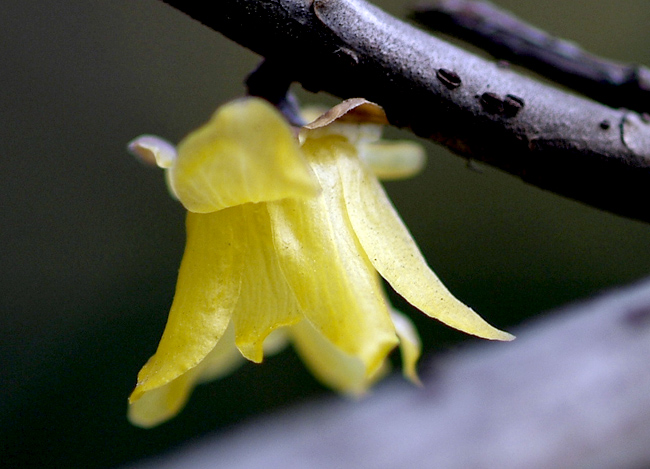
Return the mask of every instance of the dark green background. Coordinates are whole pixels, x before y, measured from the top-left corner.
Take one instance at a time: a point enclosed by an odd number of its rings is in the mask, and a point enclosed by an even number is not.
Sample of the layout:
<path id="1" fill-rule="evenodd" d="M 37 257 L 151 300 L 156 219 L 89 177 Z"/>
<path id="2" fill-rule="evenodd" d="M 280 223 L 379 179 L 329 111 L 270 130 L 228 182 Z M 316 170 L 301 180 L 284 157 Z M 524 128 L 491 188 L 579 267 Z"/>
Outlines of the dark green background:
<path id="1" fill-rule="evenodd" d="M 199 388 L 180 417 L 155 430 L 145 431 L 130 427 L 125 419 L 126 399 L 134 384 L 137 371 L 156 348 L 171 300 L 184 241 L 182 208 L 167 196 L 161 172 L 145 168 L 126 153 L 124 144 L 140 133 L 155 133 L 176 141 L 208 118 L 216 106 L 243 93 L 242 80 L 259 58 L 156 0 L 4 0 L 0 12 L 0 180 L 0 364 L 0 460 L 9 467 L 109 467 L 169 448 L 206 431 L 216 431 L 276 407 L 291 405 L 322 392 L 289 349 L 261 366 L 246 366 L 229 379 Z M 650 226 L 616 217 L 538 190 L 490 168 L 468 169 L 464 160 L 428 144 L 429 161 L 425 173 L 413 180 L 387 184 L 390 194 L 433 267 L 455 293 L 493 323 L 510 328 L 537 313 L 643 277 L 650 273 Z M 581 43 L 591 51 L 621 60 L 650 64 L 650 11 L 646 1 L 500 0 L 499 5 L 509 8 L 541 27 Z M 410 311 L 430 352 L 457 347 L 466 338 Z M 394 14 L 403 15 L 405 2 L 376 1 Z M 301 99 L 334 102 L 331 98 L 300 93 Z M 392 296 L 398 307 L 408 310 L 403 301 Z M 409 134 L 391 131 L 389 135 L 404 138 Z"/>

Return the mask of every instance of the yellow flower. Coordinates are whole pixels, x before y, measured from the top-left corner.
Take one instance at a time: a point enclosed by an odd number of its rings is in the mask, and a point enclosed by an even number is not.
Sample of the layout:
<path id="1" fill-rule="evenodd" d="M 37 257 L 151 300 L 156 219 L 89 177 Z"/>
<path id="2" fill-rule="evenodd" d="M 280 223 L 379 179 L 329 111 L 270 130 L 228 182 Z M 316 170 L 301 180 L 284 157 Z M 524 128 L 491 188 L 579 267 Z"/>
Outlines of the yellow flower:
<path id="1" fill-rule="evenodd" d="M 301 131 L 300 139 L 273 106 L 252 97 L 222 106 L 208 123 L 185 138 L 176 149 L 156 138 L 144 136 L 131 143 L 131 150 L 166 167 L 169 188 L 187 209 L 187 242 L 168 322 L 156 352 L 139 372 L 137 386 L 130 397 L 129 418 L 134 424 L 145 427 L 155 426 L 179 412 L 196 383 L 222 376 L 244 360 L 261 362 L 264 356 L 290 340 L 307 365 L 322 382 L 346 394 L 361 394 L 384 372 L 387 354 L 399 343 L 402 352 L 404 375 L 417 381 L 415 365 L 420 353 L 419 339 L 410 321 L 390 309 L 381 284 L 379 274 L 399 293 L 422 312 L 460 330 L 488 339 L 511 340 L 512 336 L 494 328 L 450 294 L 429 267 L 367 164 L 378 164 L 386 175 L 398 161 L 397 173 L 406 173 L 421 160 L 421 151 L 412 145 L 397 144 L 397 154 L 407 155 L 406 160 L 395 157 L 395 152 L 376 146 L 379 125 L 342 123 L 337 119 L 353 107 L 365 108 L 359 101 L 347 103 Z"/>

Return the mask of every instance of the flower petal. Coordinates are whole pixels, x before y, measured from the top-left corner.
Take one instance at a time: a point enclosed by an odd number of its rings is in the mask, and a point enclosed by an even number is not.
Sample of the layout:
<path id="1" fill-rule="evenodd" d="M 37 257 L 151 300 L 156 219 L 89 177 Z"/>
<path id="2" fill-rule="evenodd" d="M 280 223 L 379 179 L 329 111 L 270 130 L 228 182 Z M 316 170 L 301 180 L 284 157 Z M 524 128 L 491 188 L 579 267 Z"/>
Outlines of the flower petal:
<path id="1" fill-rule="evenodd" d="M 274 247 L 268 211 L 265 204 L 244 204 L 241 211 L 242 217 L 241 224 L 244 228 L 238 233 L 238 237 L 247 247 L 245 263 L 242 276 L 242 293 L 233 314 L 233 320 L 235 327 L 237 347 L 247 359 L 260 363 L 263 358 L 263 342 L 269 333 L 281 327 L 296 323 L 303 318 L 294 295 L 282 273 Z"/>
<path id="2" fill-rule="evenodd" d="M 128 412 L 129 421 L 134 425 L 145 428 L 150 428 L 160 424 L 176 415 L 184 406 L 194 386 L 199 383 L 209 381 L 225 376 L 243 363 L 243 358 L 234 345 L 234 328 L 231 323 L 210 353 L 195 367 L 164 385 L 146 392 L 140 399 L 129 405 Z"/>
<path id="3" fill-rule="evenodd" d="M 283 273 L 296 297 L 304 315 L 316 329 L 344 353 L 357 357 L 363 362 L 368 376 L 378 369 L 387 354 L 396 345 L 397 340 L 377 275 L 358 242 L 346 213 L 341 185 L 336 166 L 337 154 L 351 145 L 341 137 L 329 136 L 323 138 L 306 140 L 303 149 L 323 190 L 318 197 L 310 199 L 288 199 L 268 204 L 275 246 Z"/>
<path id="4" fill-rule="evenodd" d="M 374 124 L 385 125 L 389 123 L 383 108 L 377 104 L 369 101 L 363 98 L 350 98 L 340 103 L 328 110 L 315 117 L 313 121 L 302 127 L 307 130 L 313 130 L 328 127 L 335 123 Z"/>
<path id="5" fill-rule="evenodd" d="M 209 122 L 186 137 L 178 146 L 178 158 L 170 170 L 172 187 L 178 198 L 189 211 L 207 213 L 249 202 L 260 202 L 292 197 L 314 196 L 318 189 L 298 146 L 297 140 L 287 122 L 269 103 L 257 98 L 250 98 L 233 102 L 220 107 Z"/>
<path id="6" fill-rule="evenodd" d="M 360 146 L 359 157 L 368 165 L 372 171 L 379 179 L 388 180 L 402 179 L 414 176 L 422 170 L 426 161 L 424 149 L 421 145 L 410 141 L 381 141 L 377 143 L 367 143 Z"/>
<path id="7" fill-rule="evenodd" d="M 162 168 L 168 168 L 172 166 L 176 160 L 177 156 L 176 148 L 169 142 L 159 137 L 152 135 L 142 135 L 129 142 L 127 149 L 141 161 L 150 165 L 156 165 Z"/>
<path id="8" fill-rule="evenodd" d="M 385 368 L 379 367 L 375 373 L 368 377 L 365 365 L 359 358 L 345 353 L 335 346 L 321 334 L 307 321 L 303 321 L 290 328 L 294 346 L 302 359 L 316 378 L 324 384 L 342 393 L 357 396 L 362 395 L 378 379 L 384 374 Z"/>
<path id="9" fill-rule="evenodd" d="M 511 340 L 515 337 L 490 325 L 472 310 L 454 297 L 447 289 L 428 266 L 417 246 L 378 181 L 363 165 L 355 155 L 349 155 L 338 159 L 340 174 L 343 184 L 348 214 L 356 234 L 372 264 L 394 289 L 408 301 L 426 314 L 456 329 L 484 338 L 496 340 Z"/>
<path id="10" fill-rule="evenodd" d="M 400 342 L 399 346 L 401 354 L 403 375 L 411 381 L 417 384 L 421 384 L 417 374 L 416 365 L 421 353 L 421 342 L 417 330 L 409 318 L 394 308 L 391 312 L 391 316 Z"/>
<path id="11" fill-rule="evenodd" d="M 287 328 L 279 328 L 281 329 L 276 329 L 268 335 L 264 341 L 263 350 L 265 355 L 274 355 L 278 353 L 284 349 L 288 345 L 289 341 L 288 333 Z"/>
<path id="12" fill-rule="evenodd" d="M 155 355 L 150 358 L 138 375 L 138 383 L 130 398 L 130 402 L 134 402 L 146 392 L 170 382 L 200 363 L 213 348 L 226 329 L 240 292 L 241 270 L 243 261 L 238 233 L 247 227 L 241 226 L 240 206 L 208 215 L 187 213 L 187 243 L 180 269 L 175 294 L 166 327 Z"/>
<path id="13" fill-rule="evenodd" d="M 168 383 L 160 387 L 147 391 L 136 401 L 129 404 L 127 415 L 128 420 L 134 425 L 143 428 L 151 428 L 156 426 L 177 415 L 185 405 L 196 380 L 196 376 L 198 373 L 197 366 Z"/>

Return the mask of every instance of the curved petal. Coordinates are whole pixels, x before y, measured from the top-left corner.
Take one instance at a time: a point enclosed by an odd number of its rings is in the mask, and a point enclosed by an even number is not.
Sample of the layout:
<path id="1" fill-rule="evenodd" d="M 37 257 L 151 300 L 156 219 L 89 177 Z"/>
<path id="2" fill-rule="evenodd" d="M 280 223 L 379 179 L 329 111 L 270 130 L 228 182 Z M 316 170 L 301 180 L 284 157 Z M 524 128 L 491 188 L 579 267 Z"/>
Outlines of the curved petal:
<path id="1" fill-rule="evenodd" d="M 138 374 L 137 386 L 130 397 L 130 402 L 134 402 L 146 392 L 170 382 L 197 365 L 213 348 L 227 327 L 240 292 L 241 271 L 243 262 L 241 241 L 237 236 L 244 228 L 241 224 L 241 208 L 237 207 L 212 214 L 201 214 L 187 213 L 187 242 L 179 273 L 174 300 L 164 332 L 157 350 Z"/>
<path id="2" fill-rule="evenodd" d="M 134 425 L 145 428 L 150 428 L 160 424 L 178 414 L 184 406 L 196 384 L 217 379 L 226 375 L 243 363 L 243 358 L 234 344 L 234 329 L 231 323 L 210 353 L 195 367 L 164 385 L 146 392 L 140 399 L 128 406 L 128 419 Z"/>
<path id="3" fill-rule="evenodd" d="M 408 317 L 394 309 L 390 313 L 400 342 L 399 346 L 401 354 L 403 375 L 411 381 L 417 384 L 421 384 L 417 374 L 416 365 L 421 353 L 421 343 L 419 335 L 415 327 Z"/>
<path id="4" fill-rule="evenodd" d="M 365 365 L 359 358 L 345 353 L 335 346 L 321 334 L 307 321 L 303 321 L 290 328 L 294 346 L 302 359 L 315 377 L 324 384 L 342 393 L 357 396 L 364 394 L 371 385 L 384 374 L 386 368 L 380 366 L 376 372 L 368 377 Z"/>
<path id="5" fill-rule="evenodd" d="M 343 183 L 348 214 L 356 234 L 372 264 L 394 289 L 408 301 L 429 316 L 459 330 L 484 338 L 496 340 L 513 340 L 513 336 L 490 325 L 472 310 L 454 297 L 447 289 L 428 266 L 419 249 L 377 180 L 354 154 L 338 159 L 340 175 Z"/>
<path id="6" fill-rule="evenodd" d="M 176 148 L 168 141 L 157 136 L 144 134 L 129 142 L 127 147 L 130 152 L 139 159 L 146 164 L 152 165 L 156 165 L 161 168 L 168 168 L 172 166 L 176 160 L 177 156 Z"/>
<path id="7" fill-rule="evenodd" d="M 186 403 L 196 380 L 197 370 L 197 366 L 168 383 L 160 387 L 145 392 L 137 401 L 130 403 L 127 412 L 127 417 L 130 423 L 141 428 L 152 428 L 176 416 L 182 409 Z"/>
<path id="8" fill-rule="evenodd" d="M 274 355 L 278 353 L 284 349 L 288 345 L 289 341 L 288 333 L 287 328 L 279 328 L 281 329 L 276 329 L 268 335 L 264 341 L 263 350 L 265 355 Z"/>
<path id="9" fill-rule="evenodd" d="M 268 211 L 265 204 L 247 204 L 242 206 L 242 224 L 245 228 L 238 233 L 238 237 L 247 247 L 244 268 L 243 267 L 241 294 L 233 315 L 237 347 L 247 359 L 260 363 L 263 358 L 263 343 L 268 334 L 281 327 L 296 323 L 303 317 L 293 293 L 283 275 L 274 247 Z"/>
<path id="10" fill-rule="evenodd" d="M 318 188 L 300 151 L 297 140 L 287 122 L 271 105 L 261 99 L 250 98 L 233 102 L 220 107 L 209 122 L 186 137 L 178 146 L 178 156 L 170 171 L 171 185 L 178 198 L 190 212 L 207 213 L 249 202 L 260 202 L 292 197 L 314 196 Z"/>
<path id="11" fill-rule="evenodd" d="M 195 369 L 198 371 L 196 381 L 197 384 L 213 381 L 221 378 L 231 373 L 245 362 L 244 358 L 235 345 L 234 323 L 230 322 L 226 330 L 213 349 Z"/>
<path id="12" fill-rule="evenodd" d="M 377 178 L 385 180 L 391 180 L 402 179 L 414 176 L 422 170 L 426 161 L 424 149 L 421 145 L 410 141 L 381 141 L 376 143 L 367 143 L 360 146 L 359 156 L 370 168 Z"/>
<path id="13" fill-rule="evenodd" d="M 336 160 L 340 151 L 350 151 L 350 143 L 339 137 L 330 136 L 319 139 L 308 139 L 302 147 L 322 188 L 321 195 L 312 199 L 288 199 L 268 204 L 275 246 L 283 273 L 296 297 L 304 315 L 318 331 L 343 352 L 359 358 L 364 363 L 367 377 L 377 370 L 390 350 L 396 345 L 397 340 L 377 275 L 358 242 L 346 213 L 341 185 L 336 166 Z"/>

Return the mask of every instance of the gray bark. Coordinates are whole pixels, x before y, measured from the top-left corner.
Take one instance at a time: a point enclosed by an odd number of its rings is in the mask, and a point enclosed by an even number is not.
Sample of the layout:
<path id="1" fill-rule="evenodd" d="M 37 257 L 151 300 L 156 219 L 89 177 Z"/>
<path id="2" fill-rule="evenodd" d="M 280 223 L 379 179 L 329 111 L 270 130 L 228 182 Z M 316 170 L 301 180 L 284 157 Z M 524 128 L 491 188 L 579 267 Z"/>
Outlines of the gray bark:
<path id="1" fill-rule="evenodd" d="M 326 91 L 342 98 L 362 97 L 384 106 L 391 124 L 411 129 L 416 135 L 441 143 L 459 155 L 489 163 L 540 187 L 624 216 L 650 221 L 650 212 L 645 201 L 650 200 L 650 123 L 644 115 L 623 109 L 613 109 L 591 100 L 553 88 L 466 52 L 393 17 L 362 0 L 220 0 L 218 14 L 213 14 L 210 3 L 199 6 L 176 1 L 167 2 L 265 57 L 310 91 Z"/>
<path id="2" fill-rule="evenodd" d="M 425 369 L 422 389 L 398 380 L 389 381 L 360 403 L 331 398 L 249 422 L 227 435 L 219 435 L 137 467 L 173 468 L 314 468 L 463 468 L 541 468 L 650 468 L 650 280 L 583 303 L 570 306 L 520 329 L 512 343 L 481 343 L 463 351 L 436 358 Z"/>
<path id="3" fill-rule="evenodd" d="M 634 64 L 624 64 L 590 54 L 573 43 L 553 36 L 530 25 L 513 15 L 486 1 L 474 0 L 431 0 L 416 7 L 413 16 L 415 20 L 434 31 L 441 31 L 460 38 L 488 52 L 498 59 L 510 61 L 525 67 L 611 107 L 622 107 L 644 113 L 650 111 L 650 69 Z"/>

